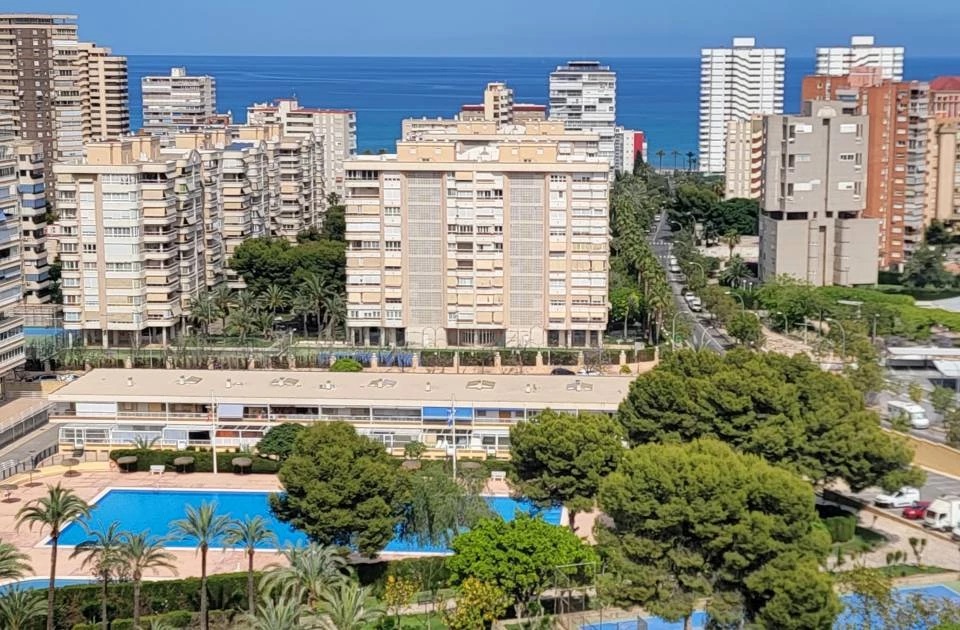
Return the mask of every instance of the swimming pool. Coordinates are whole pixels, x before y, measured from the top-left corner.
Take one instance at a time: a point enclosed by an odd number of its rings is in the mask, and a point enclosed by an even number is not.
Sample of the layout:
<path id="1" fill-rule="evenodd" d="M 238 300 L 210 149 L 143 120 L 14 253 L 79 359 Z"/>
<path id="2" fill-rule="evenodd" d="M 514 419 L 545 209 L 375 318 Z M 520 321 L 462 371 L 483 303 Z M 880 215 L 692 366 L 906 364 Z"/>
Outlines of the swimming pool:
<path id="1" fill-rule="evenodd" d="M 6 583 L 0 586 L 0 593 L 12 588 L 20 590 L 32 590 L 49 588 L 49 578 L 29 578 L 18 581 Z M 93 578 L 55 578 L 55 586 L 58 587 L 91 584 L 97 581 Z"/>
<path id="2" fill-rule="evenodd" d="M 290 544 L 304 544 L 309 541 L 304 533 L 277 519 L 269 509 L 267 492 L 202 490 L 173 490 L 109 489 L 95 501 L 89 518 L 71 523 L 61 532 L 60 545 L 75 546 L 88 538 L 83 525 L 88 524 L 95 530 L 116 521 L 123 530 L 134 532 L 148 531 L 152 534 L 163 537 L 170 536 L 170 522 L 184 517 L 187 505 L 198 507 L 204 502 L 217 502 L 218 512 L 236 519 L 257 516 L 263 517 L 277 537 L 280 548 Z M 530 503 L 506 497 L 484 497 L 492 510 L 506 520 L 512 520 L 516 510 L 537 514 L 550 524 L 561 525 L 562 508 L 538 509 Z M 382 551 L 390 553 L 445 553 L 450 551 L 444 547 L 420 544 L 416 541 L 395 538 Z M 195 540 L 190 538 L 172 538 L 166 545 L 170 547 L 195 547 Z M 273 549 L 275 545 L 260 545 L 264 549 Z"/>
<path id="3" fill-rule="evenodd" d="M 644 624 L 638 626 L 637 619 L 623 619 L 615 621 L 584 625 L 579 630 L 683 630 L 683 622 L 672 623 L 656 617 L 642 617 Z M 919 594 L 926 598 L 947 600 L 951 602 L 960 604 L 960 593 L 943 584 L 912 587 L 907 587 L 896 589 L 897 597 L 908 597 L 915 594 Z M 856 602 L 855 596 L 847 595 L 842 598 L 845 605 L 845 609 L 836 620 L 834 626 L 837 630 L 847 628 L 866 627 L 863 617 L 860 613 L 849 608 Z M 702 630 L 706 627 L 707 617 L 703 611 L 694 613 L 693 624 L 694 630 Z M 875 619 L 872 627 L 878 630 L 882 630 Z M 915 630 L 926 630 L 926 628 L 918 628 Z"/>

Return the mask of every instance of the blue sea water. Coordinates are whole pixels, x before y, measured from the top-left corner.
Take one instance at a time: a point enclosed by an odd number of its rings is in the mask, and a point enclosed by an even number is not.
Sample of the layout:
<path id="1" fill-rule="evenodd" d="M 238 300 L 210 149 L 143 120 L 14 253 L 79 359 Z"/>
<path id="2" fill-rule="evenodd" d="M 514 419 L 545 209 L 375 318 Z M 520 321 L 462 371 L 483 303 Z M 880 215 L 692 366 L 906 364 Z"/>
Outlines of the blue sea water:
<path id="1" fill-rule="evenodd" d="M 464 102 L 481 102 L 483 88 L 489 81 L 506 81 L 515 91 L 515 101 L 547 104 L 549 71 L 567 60 L 559 58 L 261 57 L 166 55 L 162 56 L 128 56 L 132 128 L 139 128 L 141 119 L 140 79 L 145 75 L 168 74 L 171 66 L 186 66 L 190 74 L 209 74 L 216 78 L 219 111 L 231 110 L 237 122 L 244 122 L 247 105 L 295 95 L 304 106 L 354 109 L 357 113 L 359 150 L 394 149 L 402 118 L 418 116 L 452 116 Z M 697 151 L 700 61 L 695 58 L 601 58 L 618 73 L 617 123 L 647 132 L 651 159 L 657 150 Z M 915 58 L 907 55 L 905 73 L 908 79 L 928 80 L 939 75 L 960 74 L 960 58 Z M 789 58 L 786 66 L 785 109 L 789 112 L 799 110 L 801 77 L 813 71 L 813 59 Z"/>
<path id="2" fill-rule="evenodd" d="M 133 532 L 147 531 L 156 536 L 167 538 L 167 547 L 193 547 L 197 542 L 192 538 L 171 537 L 171 522 L 184 517 L 187 506 L 199 507 L 203 502 L 216 502 L 218 513 L 228 515 L 234 519 L 260 516 L 266 520 L 270 530 L 276 534 L 279 545 L 259 545 L 266 549 L 307 543 L 306 535 L 276 518 L 270 511 L 267 492 L 242 492 L 206 490 L 199 491 L 111 489 L 94 504 L 90 517 L 69 524 L 61 533 L 60 544 L 74 547 L 88 538 L 84 525 L 88 525 L 92 529 L 100 529 L 115 521 L 122 530 Z M 506 520 L 512 520 L 517 510 L 538 514 L 548 523 L 559 525 L 561 521 L 561 508 L 538 510 L 530 503 L 505 497 L 485 497 L 492 510 Z M 442 547 L 420 544 L 415 541 L 396 538 L 385 547 L 384 552 L 405 553 L 442 553 L 450 551 Z M 213 546 L 221 546 L 219 539 Z"/>

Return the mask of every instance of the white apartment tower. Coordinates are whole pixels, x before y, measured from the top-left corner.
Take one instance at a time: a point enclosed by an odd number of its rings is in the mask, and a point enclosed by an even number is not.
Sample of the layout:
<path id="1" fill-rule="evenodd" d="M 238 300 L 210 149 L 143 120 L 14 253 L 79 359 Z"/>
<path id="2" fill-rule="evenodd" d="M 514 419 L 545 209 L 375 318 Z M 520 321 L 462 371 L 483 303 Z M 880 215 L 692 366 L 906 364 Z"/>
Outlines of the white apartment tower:
<path id="1" fill-rule="evenodd" d="M 748 120 L 753 114 L 781 114 L 783 110 L 785 48 L 757 48 L 753 37 L 737 37 L 730 48 L 709 48 L 701 50 L 701 74 L 699 140 L 699 162 L 701 172 L 723 173 L 725 169 L 727 122 L 738 120 Z"/>
<path id="2" fill-rule="evenodd" d="M 816 52 L 816 75 L 844 76 L 850 74 L 853 68 L 862 67 L 873 67 L 880 68 L 882 79 L 897 81 L 903 81 L 904 47 L 896 46 L 876 46 L 874 36 L 853 36 L 849 46 L 839 47 L 817 47 Z"/>
<path id="3" fill-rule="evenodd" d="M 153 135 L 169 136 L 178 131 L 196 130 L 206 124 L 209 119 L 216 114 L 216 82 L 212 76 L 190 76 L 185 67 L 173 67 L 169 76 L 146 76 L 141 79 L 142 95 L 142 121 L 143 129 Z"/>
<path id="4" fill-rule="evenodd" d="M 550 119 L 563 122 L 566 130 L 597 134 L 599 138 L 599 155 L 607 160 L 612 168 L 617 161 L 615 147 L 616 111 L 616 72 L 596 61 L 570 61 L 566 65 L 558 66 L 549 76 Z"/>

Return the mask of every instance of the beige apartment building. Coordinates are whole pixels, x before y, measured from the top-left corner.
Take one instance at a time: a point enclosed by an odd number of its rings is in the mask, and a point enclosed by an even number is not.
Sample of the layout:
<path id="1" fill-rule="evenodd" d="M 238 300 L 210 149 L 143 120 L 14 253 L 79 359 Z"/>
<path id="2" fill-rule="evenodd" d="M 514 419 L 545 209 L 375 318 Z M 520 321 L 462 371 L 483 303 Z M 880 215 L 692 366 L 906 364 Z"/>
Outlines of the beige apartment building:
<path id="1" fill-rule="evenodd" d="M 460 121 L 455 125 L 416 132 L 398 143 L 396 154 L 358 157 L 346 162 L 347 252 L 347 327 L 352 343 L 373 345 L 405 343 L 416 346 L 597 346 L 607 322 L 609 160 L 598 155 L 599 137 L 595 134 L 565 131 L 562 122 L 534 122 L 524 126 Z"/>
<path id="2" fill-rule="evenodd" d="M 344 193 L 344 161 L 356 155 L 357 150 L 356 127 L 356 112 L 349 110 L 310 108 L 302 107 L 296 99 L 278 99 L 273 103 L 257 103 L 247 108 L 247 124 L 256 126 L 269 125 L 279 125 L 284 136 L 297 137 L 315 136 L 321 147 L 321 160 L 324 187 L 320 192 L 321 200 L 329 193 L 336 193 L 342 197 Z"/>
<path id="3" fill-rule="evenodd" d="M 134 346 L 149 342 L 165 342 L 183 328 L 189 300 L 198 293 L 204 262 L 203 216 L 200 154 L 163 154 L 157 137 L 135 136 L 116 140 L 87 144 L 85 159 L 55 164 L 57 206 L 60 217 L 59 249 L 62 266 L 64 328 L 83 343 Z"/>
<path id="4" fill-rule="evenodd" d="M 16 142 L 11 116 L 7 113 L 0 112 L 0 377 L 25 363 L 25 343 L 22 318 L 13 313 L 20 304 L 22 291 L 21 240 L 17 188 L 17 161 Z"/>
<path id="5" fill-rule="evenodd" d="M 955 231 L 960 220 L 960 117 L 950 117 L 942 116 L 928 119 L 928 127 L 926 165 L 925 213 L 924 220 L 928 225 L 933 219 L 944 223 Z"/>
<path id="6" fill-rule="evenodd" d="M 485 87 L 483 103 L 462 105 L 461 110 L 457 118 L 462 121 L 476 122 L 485 121 L 500 124 L 524 124 L 528 122 L 542 121 L 546 119 L 546 106 L 528 103 L 514 103 L 514 91 L 503 82 L 491 82 Z"/>
<path id="7" fill-rule="evenodd" d="M 83 115 L 83 134 L 85 142 L 117 138 L 130 132 L 130 122 L 127 61 L 126 57 L 111 55 L 111 49 L 98 46 L 92 43 L 80 42 L 77 46 L 77 56 L 76 65 L 79 69 L 78 84 Z"/>
<path id="8" fill-rule="evenodd" d="M 764 117 L 764 174 L 760 200 L 761 214 L 759 224 L 760 242 L 759 265 L 761 281 L 785 274 L 818 286 L 833 285 L 876 284 L 878 261 L 877 239 L 879 227 L 878 219 L 862 219 L 866 198 L 868 117 L 842 114 L 844 103 L 828 101 L 805 102 L 804 115 L 773 115 Z"/>
<path id="9" fill-rule="evenodd" d="M 760 199 L 763 176 L 763 116 L 754 115 L 749 118 L 727 121 L 725 171 L 725 199 L 741 198 Z"/>
<path id="10" fill-rule="evenodd" d="M 19 210 L 21 235 L 22 289 L 24 303 L 28 305 L 49 303 L 50 299 L 49 259 L 46 235 L 48 206 L 44 174 L 43 143 L 35 141 L 20 141 L 16 144 L 17 194 L 19 198 Z"/>

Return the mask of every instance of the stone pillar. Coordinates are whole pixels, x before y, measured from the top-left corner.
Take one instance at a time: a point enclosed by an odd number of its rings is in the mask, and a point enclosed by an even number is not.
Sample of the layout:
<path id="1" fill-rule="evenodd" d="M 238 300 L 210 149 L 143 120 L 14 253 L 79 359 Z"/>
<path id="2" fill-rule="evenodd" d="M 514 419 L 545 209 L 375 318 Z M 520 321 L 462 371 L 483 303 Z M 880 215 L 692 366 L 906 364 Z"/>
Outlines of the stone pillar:
<path id="1" fill-rule="evenodd" d="M 372 352 L 374 353 L 371 353 L 370 364 L 370 369 L 377 369 L 378 367 L 378 355 L 376 352 Z"/>
<path id="2" fill-rule="evenodd" d="M 459 374 L 460 368 L 460 355 L 459 350 L 454 353 L 453 366 L 455 373 Z"/>
<path id="3" fill-rule="evenodd" d="M 626 365 L 627 362 L 625 350 L 621 350 L 619 354 L 619 365 L 622 366 Z"/>
<path id="4" fill-rule="evenodd" d="M 167 346 L 167 329 L 168 328 L 164 327 L 161 330 L 162 340 L 162 344 L 165 349 Z"/>
<path id="5" fill-rule="evenodd" d="M 207 360 L 207 369 L 210 370 L 214 370 L 214 359 L 211 355 Z"/>
<path id="6" fill-rule="evenodd" d="M 535 358 L 535 363 L 536 367 L 541 368 L 545 365 L 544 364 L 542 352 L 538 351 Z"/>
<path id="7" fill-rule="evenodd" d="M 296 358 L 293 352 L 288 352 L 286 356 L 287 361 L 288 369 L 296 369 Z"/>
<path id="8" fill-rule="evenodd" d="M 248 356 L 247 368 L 248 370 L 252 370 L 256 369 L 256 364 L 255 359 L 253 355 Z"/>
<path id="9" fill-rule="evenodd" d="M 124 356 L 124 368 L 129 369 L 133 368 L 133 364 L 132 359 L 130 356 L 126 356 L 125 358 Z"/>
<path id="10" fill-rule="evenodd" d="M 583 351 L 582 350 L 577 352 L 577 367 L 580 368 L 584 367 L 585 363 L 585 356 Z"/>
<path id="11" fill-rule="evenodd" d="M 418 369 L 420 365 L 420 359 L 419 352 L 412 353 L 411 362 L 411 369 Z"/>
<path id="12" fill-rule="evenodd" d="M 328 363 L 328 368 L 332 367 L 336 360 L 336 356 L 332 354 L 329 356 Z"/>
<path id="13" fill-rule="evenodd" d="M 501 353 L 498 351 L 494 353 L 494 368 L 497 369 L 501 369 L 502 365 L 502 358 Z"/>

